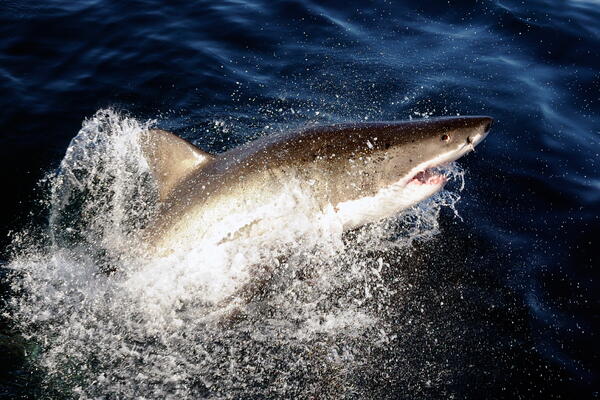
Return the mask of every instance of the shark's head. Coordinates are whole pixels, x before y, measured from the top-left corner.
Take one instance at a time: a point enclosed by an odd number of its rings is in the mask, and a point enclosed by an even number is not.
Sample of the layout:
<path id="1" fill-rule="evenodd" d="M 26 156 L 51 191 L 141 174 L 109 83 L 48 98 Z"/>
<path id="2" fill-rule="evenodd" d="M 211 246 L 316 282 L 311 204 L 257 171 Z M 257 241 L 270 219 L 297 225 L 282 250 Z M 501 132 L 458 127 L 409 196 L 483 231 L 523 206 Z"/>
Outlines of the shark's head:
<path id="1" fill-rule="evenodd" d="M 374 127 L 374 132 L 378 132 L 376 142 L 382 142 L 373 146 L 372 153 L 376 158 L 378 154 L 382 164 L 378 166 L 382 169 L 381 182 L 383 186 L 390 184 L 419 185 L 423 186 L 444 184 L 444 179 L 433 171 L 434 168 L 442 166 L 456 160 L 465 154 L 473 150 L 487 135 L 492 123 L 491 117 L 451 117 L 407 122 L 393 123 L 388 126 Z"/>
<path id="2" fill-rule="evenodd" d="M 364 123 L 335 128 L 334 137 L 337 148 L 322 147 L 324 154 L 330 153 L 339 154 L 335 176 L 346 176 L 346 179 L 329 179 L 336 182 L 333 196 L 337 201 L 337 207 L 348 222 L 347 227 L 357 226 L 409 207 L 439 191 L 446 182 L 445 176 L 437 171 L 437 168 L 456 160 L 470 151 L 486 137 L 492 124 L 492 118 L 483 116 L 434 118 L 415 121 Z"/>

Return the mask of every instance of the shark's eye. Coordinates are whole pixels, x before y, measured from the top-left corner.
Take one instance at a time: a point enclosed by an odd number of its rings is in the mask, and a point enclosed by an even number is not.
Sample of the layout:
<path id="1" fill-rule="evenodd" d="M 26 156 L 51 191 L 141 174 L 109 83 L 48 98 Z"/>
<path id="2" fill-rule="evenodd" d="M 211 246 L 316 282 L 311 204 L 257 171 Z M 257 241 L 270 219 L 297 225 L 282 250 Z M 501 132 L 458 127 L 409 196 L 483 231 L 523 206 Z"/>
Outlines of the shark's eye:
<path id="1" fill-rule="evenodd" d="M 451 140 L 450 139 L 450 136 L 446 134 L 445 134 L 441 136 L 441 140 L 446 142 L 447 141 Z"/>

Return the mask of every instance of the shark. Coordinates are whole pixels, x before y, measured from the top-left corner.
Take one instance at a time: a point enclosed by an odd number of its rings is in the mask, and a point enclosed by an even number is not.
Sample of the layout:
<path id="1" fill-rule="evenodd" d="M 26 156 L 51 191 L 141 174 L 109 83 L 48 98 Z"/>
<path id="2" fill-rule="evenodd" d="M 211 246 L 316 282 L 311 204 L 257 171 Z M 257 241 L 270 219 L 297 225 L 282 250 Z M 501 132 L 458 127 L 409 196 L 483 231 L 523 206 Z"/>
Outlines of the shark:
<path id="1" fill-rule="evenodd" d="M 260 228 L 265 219 L 277 218 L 299 206 L 298 202 L 310 199 L 310 207 L 316 213 L 327 213 L 338 219 L 343 230 L 349 230 L 393 216 L 431 196 L 443 188 L 448 179 L 438 169 L 472 151 L 488 135 L 493 119 L 487 116 L 455 116 L 415 120 L 345 123 L 317 126 L 265 136 L 219 154 L 210 154 L 166 130 L 152 129 L 143 132 L 140 143 L 158 190 L 159 212 L 142 234 L 156 254 L 169 254 L 183 246 L 193 246 L 202 241 L 220 243 Z"/>

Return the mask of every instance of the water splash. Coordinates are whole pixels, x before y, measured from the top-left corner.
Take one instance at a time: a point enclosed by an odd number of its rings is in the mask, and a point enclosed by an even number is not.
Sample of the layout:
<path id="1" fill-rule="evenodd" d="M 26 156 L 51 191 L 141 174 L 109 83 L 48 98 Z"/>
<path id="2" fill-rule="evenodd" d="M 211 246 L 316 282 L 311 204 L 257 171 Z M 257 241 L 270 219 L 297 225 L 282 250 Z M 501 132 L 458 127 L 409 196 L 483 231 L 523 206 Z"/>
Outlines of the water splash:
<path id="1" fill-rule="evenodd" d="M 408 250 L 415 240 L 428 240 L 437 234 L 439 210 L 458 201 L 458 195 L 446 191 L 395 218 L 343 235 L 339 222 L 325 215 L 310 219 L 310 198 L 274 226 L 248 238 L 204 246 L 157 260 L 146 260 L 137 234 L 156 211 L 155 188 L 139 145 L 139 135 L 153 123 L 143 123 L 110 110 L 101 110 L 86 122 L 73 140 L 57 172 L 49 177 L 49 222 L 44 240 L 20 247 L 9 266 L 18 274 L 13 284 L 22 294 L 12 301 L 14 316 L 24 334 L 44 348 L 39 359 L 32 361 L 44 371 L 46 397 L 69 396 L 92 398 L 99 396 L 159 398 L 369 397 L 369 389 L 364 383 L 369 375 L 381 374 L 380 354 L 386 352 L 396 337 L 391 326 L 399 303 L 398 290 L 405 283 L 390 261 L 398 249 Z M 463 177 L 455 165 L 444 173 Z M 284 197 L 277 204 L 286 204 Z"/>
<path id="2" fill-rule="evenodd" d="M 153 122 L 140 123 L 132 118 L 123 117 L 114 111 L 109 109 L 99 111 L 90 119 L 86 121 L 78 134 L 71 142 L 56 174 L 50 177 L 51 187 L 49 226 L 52 245 L 56 248 L 84 244 L 101 248 L 107 251 L 131 247 L 133 237 L 152 215 L 155 208 L 154 189 L 149 167 L 142 153 L 139 137 L 140 133 L 152 126 Z"/>

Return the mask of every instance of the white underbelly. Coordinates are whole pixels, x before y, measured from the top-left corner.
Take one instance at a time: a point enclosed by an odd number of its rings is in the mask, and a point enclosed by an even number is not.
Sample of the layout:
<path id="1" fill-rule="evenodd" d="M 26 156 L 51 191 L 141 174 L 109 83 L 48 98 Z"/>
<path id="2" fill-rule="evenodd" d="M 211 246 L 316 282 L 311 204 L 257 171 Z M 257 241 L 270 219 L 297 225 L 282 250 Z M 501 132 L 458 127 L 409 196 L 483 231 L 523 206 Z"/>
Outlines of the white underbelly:
<path id="1" fill-rule="evenodd" d="M 443 182 L 433 184 L 428 184 L 410 183 L 406 185 L 403 183 L 397 183 L 381 189 L 374 195 L 338 203 L 336 207 L 336 212 L 341 221 L 344 230 L 349 230 L 365 224 L 375 222 L 394 215 L 405 209 L 409 208 L 439 191 L 443 186 Z"/>

